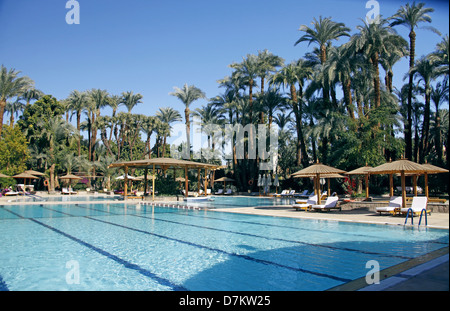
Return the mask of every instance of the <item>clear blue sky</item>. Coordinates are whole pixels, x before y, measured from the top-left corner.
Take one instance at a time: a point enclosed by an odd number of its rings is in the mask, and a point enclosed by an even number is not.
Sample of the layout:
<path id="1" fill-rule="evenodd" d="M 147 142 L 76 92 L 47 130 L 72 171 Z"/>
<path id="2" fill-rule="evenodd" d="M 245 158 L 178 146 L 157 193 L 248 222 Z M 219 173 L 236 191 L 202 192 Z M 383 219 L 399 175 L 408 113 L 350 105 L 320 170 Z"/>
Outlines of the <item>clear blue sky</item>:
<path id="1" fill-rule="evenodd" d="M 60 99 L 66 98 L 73 90 L 85 91 L 94 88 L 106 89 L 110 94 L 120 94 L 125 91 L 132 91 L 143 94 L 143 103 L 134 108 L 132 112 L 154 115 L 158 108 L 170 106 L 182 112 L 185 107 L 174 97 L 169 95 L 175 85 L 179 87 L 186 83 L 195 85 L 204 91 L 209 98 L 222 92 L 216 81 L 230 74 L 229 64 L 241 61 L 246 54 L 256 54 L 260 50 L 266 49 L 290 62 L 301 57 L 313 48 L 305 43 L 294 47 L 295 41 L 303 34 L 297 29 L 303 24 L 310 24 L 314 17 L 332 17 L 334 21 L 344 22 L 354 32 L 368 11 L 365 0 L 318 0 L 314 1 L 292 0 L 233 0 L 229 1 L 205 0 L 119 0 L 80 0 L 80 25 L 68 25 L 65 20 L 66 14 L 69 10 L 65 8 L 66 0 L 0 0 L 0 63 L 9 68 L 15 68 L 35 81 L 37 88 Z M 444 34 L 448 33 L 449 23 L 449 9 L 447 1 L 426 1 L 427 6 L 435 8 L 432 25 Z M 417 56 L 431 52 L 442 38 L 426 30 L 417 30 Z M 379 0 L 382 17 L 392 16 L 405 1 Z M 408 61 L 404 58 L 394 69 L 394 85 L 403 85 L 402 79 L 408 68 Z M 401 26 L 395 29 L 407 39 L 408 30 Z M 201 100 L 193 104 L 192 109 L 204 105 L 207 101 Z M 343 39 L 333 44 L 339 45 L 347 40 Z"/>

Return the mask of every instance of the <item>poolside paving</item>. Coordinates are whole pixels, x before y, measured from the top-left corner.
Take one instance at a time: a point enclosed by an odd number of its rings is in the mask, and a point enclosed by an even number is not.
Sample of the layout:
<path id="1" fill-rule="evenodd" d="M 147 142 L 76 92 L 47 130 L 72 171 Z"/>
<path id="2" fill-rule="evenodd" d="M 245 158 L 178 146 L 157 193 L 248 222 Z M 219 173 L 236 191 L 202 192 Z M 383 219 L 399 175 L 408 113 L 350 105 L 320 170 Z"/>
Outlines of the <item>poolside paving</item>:
<path id="1" fill-rule="evenodd" d="M 380 291 L 449 291 L 449 265 L 448 248 L 442 252 L 447 253 L 437 258 L 433 258 L 424 263 L 414 263 L 411 267 L 407 264 L 399 267 L 387 278 L 381 281 L 379 287 L 365 287 L 362 281 L 353 286 L 344 287 L 336 290 L 357 290 Z M 405 216 L 380 215 L 377 213 L 365 210 L 348 210 L 324 212 L 315 212 L 297 211 L 290 206 L 265 206 L 261 207 L 250 207 L 232 208 L 214 209 L 217 211 L 258 215 L 263 215 L 277 217 L 286 217 L 306 219 L 353 222 L 389 225 L 399 225 L 403 226 L 405 222 Z M 432 228 L 449 229 L 449 213 L 432 213 L 428 218 L 428 227 Z M 414 217 L 414 225 L 417 226 L 419 217 Z M 407 224 L 410 225 L 409 219 Z"/>

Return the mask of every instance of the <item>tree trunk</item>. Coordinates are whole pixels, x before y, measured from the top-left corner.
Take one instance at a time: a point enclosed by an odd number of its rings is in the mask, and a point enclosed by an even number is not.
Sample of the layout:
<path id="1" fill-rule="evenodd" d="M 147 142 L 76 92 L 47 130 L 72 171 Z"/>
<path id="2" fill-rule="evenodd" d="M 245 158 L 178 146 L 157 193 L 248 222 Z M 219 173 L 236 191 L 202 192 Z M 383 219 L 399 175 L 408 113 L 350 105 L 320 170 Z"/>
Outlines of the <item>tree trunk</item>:
<path id="1" fill-rule="evenodd" d="M 190 111 L 188 107 L 186 107 L 185 112 L 185 116 L 186 132 L 187 142 L 188 154 L 187 152 L 186 156 L 189 156 L 189 158 L 188 158 L 184 160 L 189 160 L 190 158 L 190 115 Z"/>
<path id="2" fill-rule="evenodd" d="M 405 156 L 408 160 L 412 158 L 412 101 L 413 79 L 413 74 L 410 73 L 409 76 L 408 98 L 407 109 L 407 119 L 405 125 L 404 131 L 405 141 Z M 416 35 L 414 31 L 412 30 L 409 35 L 410 41 L 410 60 L 409 65 L 410 71 L 414 67 L 415 59 L 415 45 Z"/>
<path id="3" fill-rule="evenodd" d="M 430 88 L 429 86 L 425 86 L 425 104 L 423 121 L 422 136 L 422 149 L 420 155 L 420 163 L 424 163 L 425 157 L 426 152 L 427 154 L 429 144 L 429 140 L 430 118 Z"/>
<path id="4" fill-rule="evenodd" d="M 1 100 L 0 103 L 0 136 L 2 132 L 3 122 L 4 111 L 6 106 L 6 100 Z"/>
<path id="5" fill-rule="evenodd" d="M 372 63 L 375 73 L 374 81 L 375 99 L 375 108 L 376 108 L 380 107 L 381 103 L 381 92 L 380 87 L 379 68 L 379 57 L 378 52 L 375 52 L 375 53 L 372 58 Z"/>
<path id="6" fill-rule="evenodd" d="M 352 120 L 355 120 L 355 118 L 352 100 L 351 91 L 351 81 L 352 80 L 348 79 L 344 82 L 343 89 L 344 97 L 346 104 L 348 113 Z"/>

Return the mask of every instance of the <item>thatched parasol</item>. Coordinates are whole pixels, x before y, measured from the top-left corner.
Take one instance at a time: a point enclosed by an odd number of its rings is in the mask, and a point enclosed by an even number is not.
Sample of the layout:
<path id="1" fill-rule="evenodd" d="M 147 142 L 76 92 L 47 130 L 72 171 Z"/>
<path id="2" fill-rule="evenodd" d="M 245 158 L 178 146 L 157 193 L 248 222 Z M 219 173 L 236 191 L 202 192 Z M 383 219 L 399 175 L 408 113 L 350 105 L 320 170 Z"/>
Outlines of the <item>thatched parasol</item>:
<path id="1" fill-rule="evenodd" d="M 332 167 L 322 164 L 318 162 L 306 168 L 296 172 L 291 175 L 295 178 L 300 177 L 309 177 L 314 176 L 314 186 L 315 192 L 318 196 L 318 205 L 322 204 L 321 203 L 320 192 L 320 183 L 319 185 L 321 175 L 325 177 L 330 176 L 334 174 L 339 174 L 346 173 L 345 171 Z"/>
<path id="2" fill-rule="evenodd" d="M 369 170 L 369 174 L 389 174 L 391 175 L 397 173 L 401 174 L 402 198 L 402 207 L 405 208 L 406 206 L 406 194 L 405 179 L 405 175 L 409 173 L 412 174 L 423 174 L 426 172 L 426 168 L 422 165 L 402 158 L 402 159 L 393 162 L 389 162 L 376 167 Z"/>
<path id="3" fill-rule="evenodd" d="M 225 190 L 226 182 L 234 182 L 235 180 L 231 178 L 224 176 L 226 177 L 222 177 L 214 181 L 217 182 L 223 182 L 224 184 L 224 188 Z"/>
<path id="4" fill-rule="evenodd" d="M 1 173 L 0 174 L 0 178 L 10 178 L 12 177 Z"/>
<path id="5" fill-rule="evenodd" d="M 346 175 L 364 175 L 365 179 L 366 195 L 366 200 L 369 196 L 369 170 L 373 168 L 372 167 L 367 165 L 363 167 L 361 167 L 346 173 Z"/>

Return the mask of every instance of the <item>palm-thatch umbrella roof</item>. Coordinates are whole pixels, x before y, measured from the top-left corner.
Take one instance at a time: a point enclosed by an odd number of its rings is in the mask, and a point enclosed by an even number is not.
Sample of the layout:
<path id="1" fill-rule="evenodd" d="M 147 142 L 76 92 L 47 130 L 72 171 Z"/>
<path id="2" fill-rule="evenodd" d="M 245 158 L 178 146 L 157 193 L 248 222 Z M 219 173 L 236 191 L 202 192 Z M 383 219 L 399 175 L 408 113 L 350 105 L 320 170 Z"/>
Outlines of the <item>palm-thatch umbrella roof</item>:
<path id="1" fill-rule="evenodd" d="M 45 176 L 45 174 L 44 173 L 32 170 L 28 170 L 24 172 L 27 173 L 28 173 L 35 176 Z"/>
<path id="2" fill-rule="evenodd" d="M 28 173 L 25 173 L 25 172 L 11 177 L 18 179 L 22 178 L 25 179 L 39 179 L 39 178 L 35 176 Z"/>
<path id="3" fill-rule="evenodd" d="M 308 167 L 294 173 L 291 176 L 295 178 L 302 177 L 314 177 L 314 184 L 315 194 L 319 194 L 320 190 L 320 185 L 319 183 L 321 175 L 326 178 L 335 174 L 340 174 L 347 173 L 343 170 L 339 169 L 319 163 L 318 162 Z M 318 195 L 318 204 L 321 205 L 321 200 L 320 195 Z"/>
<path id="4" fill-rule="evenodd" d="M 0 178 L 10 178 L 12 177 L 1 173 L 0 174 Z"/>
<path id="5" fill-rule="evenodd" d="M 59 179 L 77 180 L 82 179 L 81 177 L 71 174 L 67 174 L 58 178 L 61 178 Z"/>
<path id="6" fill-rule="evenodd" d="M 369 177 L 370 173 L 369 171 L 374 167 L 368 166 L 366 163 L 366 166 L 361 167 L 346 173 L 346 175 L 364 175 L 365 177 L 366 196 L 366 199 L 370 198 L 369 197 Z"/>
<path id="7" fill-rule="evenodd" d="M 405 208 L 406 206 L 406 194 L 405 179 L 405 175 L 409 173 L 422 174 L 426 173 L 427 169 L 422 165 L 402 158 L 402 159 L 392 162 L 388 162 L 379 166 L 373 168 L 369 170 L 370 174 L 391 174 L 399 173 L 401 174 L 402 196 L 403 200 L 402 201 L 402 207 Z"/>

